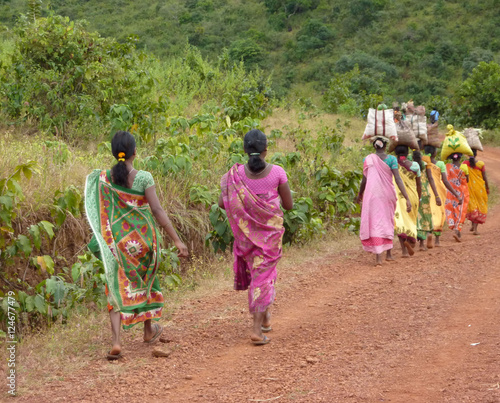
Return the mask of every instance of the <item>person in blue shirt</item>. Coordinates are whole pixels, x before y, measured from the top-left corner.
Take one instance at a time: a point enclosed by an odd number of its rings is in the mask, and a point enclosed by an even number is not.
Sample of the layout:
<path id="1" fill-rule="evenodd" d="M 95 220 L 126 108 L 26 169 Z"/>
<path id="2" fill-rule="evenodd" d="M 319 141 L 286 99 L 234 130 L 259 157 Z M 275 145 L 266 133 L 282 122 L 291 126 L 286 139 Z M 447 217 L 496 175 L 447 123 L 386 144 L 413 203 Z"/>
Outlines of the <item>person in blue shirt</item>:
<path id="1" fill-rule="evenodd" d="M 438 113 L 437 108 L 433 107 L 432 111 L 430 113 L 430 123 L 433 124 L 438 121 L 439 117 L 439 111 Z"/>

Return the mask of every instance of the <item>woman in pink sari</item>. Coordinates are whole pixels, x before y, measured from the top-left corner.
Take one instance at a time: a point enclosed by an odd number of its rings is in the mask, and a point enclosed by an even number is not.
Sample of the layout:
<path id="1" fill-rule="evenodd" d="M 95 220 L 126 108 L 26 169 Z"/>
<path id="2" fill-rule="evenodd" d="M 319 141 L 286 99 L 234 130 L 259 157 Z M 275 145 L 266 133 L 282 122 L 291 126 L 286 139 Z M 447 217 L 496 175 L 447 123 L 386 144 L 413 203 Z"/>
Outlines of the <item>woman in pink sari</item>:
<path id="1" fill-rule="evenodd" d="M 397 200 L 396 190 L 393 181 L 393 176 L 402 195 L 406 200 L 407 211 L 411 212 L 412 206 L 410 200 L 398 171 L 398 163 L 395 157 L 385 153 L 387 142 L 387 138 L 377 137 L 373 143 L 376 152 L 367 156 L 364 161 L 363 177 L 356 202 L 362 204 L 360 234 L 361 241 L 365 251 L 376 254 L 376 266 L 382 266 L 382 253 L 386 250 L 386 260 L 390 261 L 394 260 L 391 253 L 393 247 L 394 229 L 394 218 Z"/>
<path id="2" fill-rule="evenodd" d="M 248 290 L 249 309 L 254 319 L 251 341 L 257 345 L 267 344 L 270 340 L 264 333 L 271 331 L 269 308 L 275 300 L 275 283 L 277 276 L 276 266 L 282 255 L 283 215 L 280 204 L 288 211 L 294 207 L 286 174 L 282 167 L 264 162 L 267 151 L 267 138 L 260 130 L 251 130 L 244 137 L 244 151 L 250 156 L 246 165 L 236 164 L 222 177 L 221 184 L 222 193 L 219 199 L 219 206 L 225 209 L 234 235 L 234 244 L 233 248 L 235 280 L 234 286 L 236 290 Z"/>

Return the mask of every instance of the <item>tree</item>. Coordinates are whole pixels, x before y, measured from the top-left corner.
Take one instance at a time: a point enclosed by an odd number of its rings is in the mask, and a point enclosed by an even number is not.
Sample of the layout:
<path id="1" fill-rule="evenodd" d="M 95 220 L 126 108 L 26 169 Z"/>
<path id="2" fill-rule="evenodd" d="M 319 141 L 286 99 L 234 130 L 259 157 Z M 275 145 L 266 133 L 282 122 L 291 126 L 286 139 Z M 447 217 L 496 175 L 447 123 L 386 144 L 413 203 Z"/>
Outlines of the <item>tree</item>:
<path id="1" fill-rule="evenodd" d="M 261 46 L 252 39 L 248 38 L 234 41 L 231 45 L 229 49 L 229 55 L 232 60 L 237 63 L 238 62 L 243 61 L 246 65 L 251 66 L 257 64 L 263 60 L 264 56 L 264 51 Z"/>
<path id="2" fill-rule="evenodd" d="M 471 125 L 484 127 L 488 129 L 497 128 L 500 124 L 500 91 L 497 90 L 500 88 L 500 65 L 494 62 L 487 63 L 481 61 L 478 66 L 473 70 L 471 75 L 463 82 L 459 90 L 460 102 L 468 116 L 463 119 Z"/>
<path id="3" fill-rule="evenodd" d="M 492 51 L 479 48 L 475 48 L 470 52 L 468 56 L 464 58 L 462 65 L 463 73 L 463 79 L 466 79 L 472 72 L 475 67 L 481 62 L 490 62 L 494 60 L 494 56 Z"/>

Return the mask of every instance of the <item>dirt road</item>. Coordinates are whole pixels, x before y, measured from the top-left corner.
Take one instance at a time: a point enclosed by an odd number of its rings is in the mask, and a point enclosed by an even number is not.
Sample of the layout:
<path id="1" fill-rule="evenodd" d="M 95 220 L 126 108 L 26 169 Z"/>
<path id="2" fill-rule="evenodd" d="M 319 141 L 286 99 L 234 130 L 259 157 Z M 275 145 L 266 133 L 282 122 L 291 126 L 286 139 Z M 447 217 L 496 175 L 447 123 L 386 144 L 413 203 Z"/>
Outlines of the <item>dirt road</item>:
<path id="1" fill-rule="evenodd" d="M 125 359 L 115 365 L 99 358 L 83 371 L 69 374 L 20 397 L 18 401 L 43 402 L 75 401 L 140 402 L 483 402 L 500 402 L 500 250 L 499 243 L 500 209 L 489 214 L 487 225 L 480 226 L 481 236 L 472 236 L 466 229 L 463 244 L 454 243 L 449 230 L 443 237 L 443 247 L 417 253 L 412 259 L 403 260 L 395 247 L 397 261 L 374 269 L 372 256 L 362 252 L 361 247 L 320 258 L 311 257 L 306 263 L 280 270 L 280 284 L 273 319 L 272 343 L 258 348 L 250 344 L 246 294 L 230 291 L 231 283 L 224 294 L 187 303 L 175 313 L 172 320 L 163 322 L 169 343 L 162 345 L 173 350 L 169 358 L 152 358 L 151 348 L 136 340 L 125 339 Z M 489 149 L 479 157 L 485 161 L 490 181 L 500 185 L 500 150 Z"/>

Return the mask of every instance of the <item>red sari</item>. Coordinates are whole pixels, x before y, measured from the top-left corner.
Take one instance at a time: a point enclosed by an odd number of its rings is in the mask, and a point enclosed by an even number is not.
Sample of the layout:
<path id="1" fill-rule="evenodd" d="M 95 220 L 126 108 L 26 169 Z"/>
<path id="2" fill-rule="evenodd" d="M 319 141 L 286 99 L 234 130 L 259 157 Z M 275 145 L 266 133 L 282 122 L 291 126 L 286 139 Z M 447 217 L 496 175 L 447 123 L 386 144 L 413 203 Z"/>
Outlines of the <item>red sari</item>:
<path id="1" fill-rule="evenodd" d="M 448 221 L 449 229 L 461 231 L 466 218 L 468 204 L 469 202 L 469 194 L 466 174 L 458 167 L 453 164 L 449 163 L 446 165 L 447 171 L 447 177 L 449 182 L 455 191 L 462 197 L 463 203 L 459 205 L 459 201 L 449 190 L 447 193 L 447 198 L 445 203 L 446 217 Z"/>

